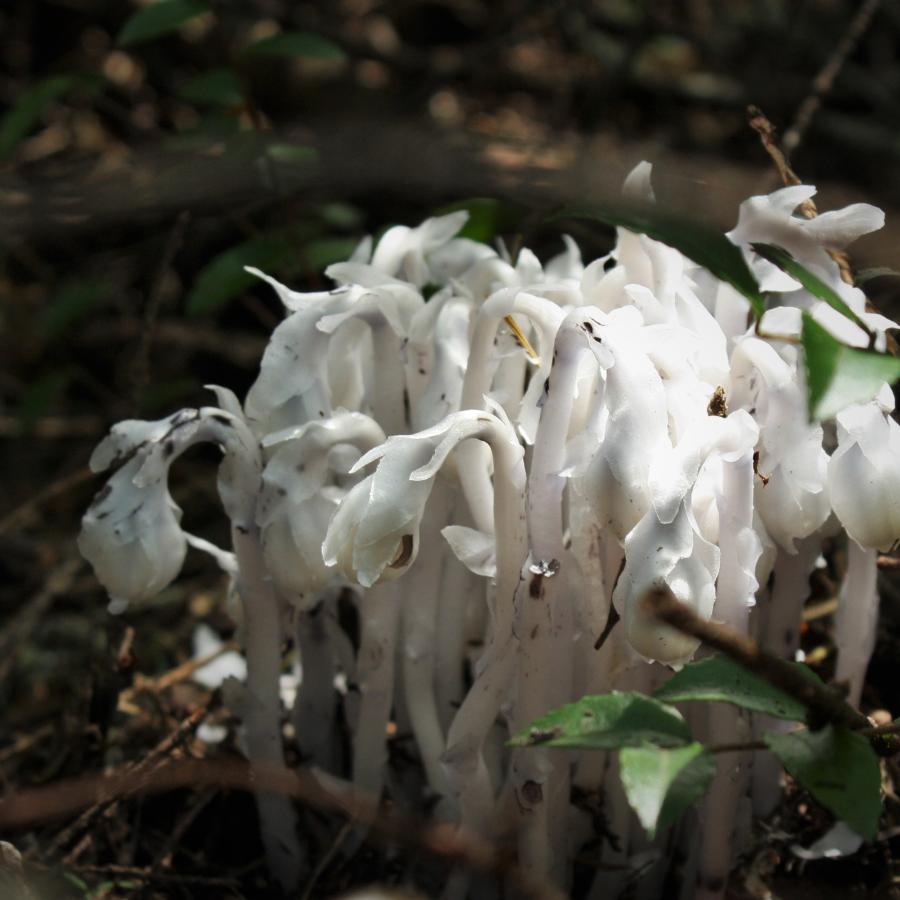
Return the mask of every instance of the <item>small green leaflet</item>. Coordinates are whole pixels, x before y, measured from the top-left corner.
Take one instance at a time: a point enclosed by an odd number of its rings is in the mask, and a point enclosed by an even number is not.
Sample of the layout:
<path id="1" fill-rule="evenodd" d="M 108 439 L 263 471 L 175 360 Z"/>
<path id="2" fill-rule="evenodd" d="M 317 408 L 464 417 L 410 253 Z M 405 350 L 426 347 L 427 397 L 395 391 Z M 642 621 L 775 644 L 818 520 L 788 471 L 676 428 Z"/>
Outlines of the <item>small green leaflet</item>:
<path id="1" fill-rule="evenodd" d="M 296 261 L 296 246 L 284 236 L 276 234 L 256 237 L 235 246 L 219 254 L 199 272 L 187 298 L 187 313 L 192 316 L 213 312 L 257 282 L 254 276 L 244 271 L 244 266 L 253 266 L 268 272 L 281 272 L 287 263 Z"/>
<path id="2" fill-rule="evenodd" d="M 205 3 L 194 0 L 158 0 L 142 8 L 129 17 L 119 32 L 115 42 L 120 46 L 127 47 L 157 38 L 175 31 L 187 21 L 209 11 L 209 7 Z"/>
<path id="3" fill-rule="evenodd" d="M 792 255 L 782 248 L 770 244 L 760 243 L 752 243 L 752 250 L 796 280 L 812 295 L 822 300 L 863 329 L 867 334 L 871 333 L 869 328 L 836 292 L 825 282 L 794 259 Z"/>
<path id="4" fill-rule="evenodd" d="M 320 59 L 341 60 L 345 58 L 345 54 L 338 45 L 328 39 L 316 34 L 307 32 L 283 32 L 260 40 L 244 49 L 243 56 L 248 57 L 313 58 Z"/>
<path id="5" fill-rule="evenodd" d="M 652 840 L 656 832 L 673 824 L 688 807 L 705 793 L 716 771 L 716 762 L 700 743 L 695 742 L 685 746 L 671 749 L 649 746 L 622 748 L 619 753 L 620 775 L 627 799 Z"/>
<path id="6" fill-rule="evenodd" d="M 654 699 L 638 693 L 614 692 L 606 695 L 589 696 L 548 713 L 514 736 L 509 742 L 509 746 L 520 747 L 539 745 L 592 749 L 612 749 L 650 744 L 662 747 L 673 747 L 691 743 L 691 733 L 678 711 Z"/>
<path id="7" fill-rule="evenodd" d="M 514 229 L 521 216 L 519 211 L 506 202 L 491 198 L 472 198 L 445 206 L 435 212 L 435 215 L 444 215 L 462 209 L 468 211 L 469 218 L 457 236 L 483 243 L 488 243 L 497 235 Z"/>
<path id="8" fill-rule="evenodd" d="M 788 720 L 803 721 L 806 716 L 806 709 L 803 704 L 747 670 L 726 656 L 716 655 L 687 664 L 652 694 L 656 699 L 669 703 L 685 701 L 715 701 L 726 702 L 742 708 Z M 793 664 L 812 680 L 820 680 L 809 668 L 800 664 Z"/>
<path id="9" fill-rule="evenodd" d="M 750 301 L 755 317 L 759 319 L 765 310 L 766 302 L 757 282 L 738 247 L 730 242 L 725 235 L 713 227 L 688 218 L 640 205 L 624 204 L 566 208 L 556 215 L 552 219 L 579 218 L 597 221 L 647 235 L 651 238 L 673 247 L 720 279 L 730 284 Z"/>
<path id="10" fill-rule="evenodd" d="M 178 91 L 179 97 L 191 103 L 203 106 L 221 106 L 227 108 L 241 106 L 244 101 L 243 93 L 240 82 L 235 72 L 228 68 L 216 68 L 209 71 L 202 73 L 189 81 Z"/>
<path id="11" fill-rule="evenodd" d="M 816 420 L 829 419 L 849 404 L 871 400 L 884 382 L 891 384 L 900 377 L 900 358 L 886 354 L 847 346 L 834 337 L 805 311 L 803 315 L 802 340 L 804 349 L 810 418 Z"/>
<path id="12" fill-rule="evenodd" d="M 807 730 L 788 733 L 768 732 L 764 734 L 764 741 L 776 755 L 789 773 L 819 801 L 866 840 L 872 840 L 876 835 L 881 808 L 880 791 L 880 770 L 878 760 L 867 739 L 844 728 L 829 726 L 815 733 Z"/>

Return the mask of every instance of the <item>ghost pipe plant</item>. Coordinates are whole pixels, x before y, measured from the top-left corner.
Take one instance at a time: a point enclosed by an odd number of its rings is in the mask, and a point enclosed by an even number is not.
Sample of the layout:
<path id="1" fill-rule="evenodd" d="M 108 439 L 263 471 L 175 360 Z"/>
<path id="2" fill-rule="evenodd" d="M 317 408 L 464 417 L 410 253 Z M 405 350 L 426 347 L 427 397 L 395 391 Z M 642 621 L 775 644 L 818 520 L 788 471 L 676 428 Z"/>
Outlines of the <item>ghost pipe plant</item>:
<path id="1" fill-rule="evenodd" d="M 835 624 L 838 675 L 858 703 L 876 623 L 875 555 L 900 539 L 900 436 L 887 383 L 899 376 L 897 361 L 882 352 L 892 322 L 867 310 L 863 293 L 844 282 L 830 253 L 882 223 L 880 212 L 862 204 L 809 221 L 793 214 L 812 188 L 790 188 L 743 203 L 736 228 L 727 236 L 655 214 L 646 163 L 627 179 L 625 204 L 589 214 L 619 228 L 612 253 L 585 266 L 573 241 L 545 265 L 524 247 L 516 257 L 456 235 L 467 219 L 462 211 L 364 240 L 349 260 L 326 270 L 334 289 L 304 295 L 255 270 L 286 307 L 244 402 L 218 388 L 219 409 L 186 410 L 159 422 L 121 422 L 94 452 L 95 470 L 119 466 L 84 517 L 80 545 L 119 611 L 131 600 L 148 600 L 175 579 L 189 545 L 213 553 L 241 596 L 248 687 L 241 708 L 250 760 L 283 761 L 278 679 L 285 641 L 294 640 L 304 675 L 291 713 L 302 758 L 374 795 L 409 793 L 390 766 L 390 730 L 411 732 L 422 768 L 420 802 L 436 816 L 491 840 L 515 840 L 520 866 L 565 888 L 576 856 L 600 840 L 574 796 L 605 797 L 602 813 L 617 849 L 605 852 L 589 895 L 610 897 L 635 878 L 648 897 L 663 883 L 670 861 L 656 832 L 708 785 L 694 857 L 702 895 L 719 897 L 749 821 L 747 792 L 760 812 L 777 799 L 777 769 L 744 753 L 713 760 L 702 742 L 731 745 L 750 732 L 776 749 L 791 738 L 770 719 L 801 708 L 753 700 L 753 717 L 734 707 L 692 708 L 688 724 L 674 709 L 644 694 L 696 700 L 689 686 L 722 661 L 702 658 L 698 640 L 658 621 L 643 601 L 660 591 L 786 657 L 794 655 L 808 579 L 826 539 L 846 531 L 848 565 Z M 184 533 L 165 480 L 170 464 L 200 439 L 222 447 L 219 492 L 232 525 L 232 553 Z M 289 887 L 303 869 L 291 806 L 280 798 L 260 797 L 261 830 L 274 873 Z M 666 792 L 683 766 L 693 789 L 675 791 L 681 807 Z M 839 804 L 833 808 L 863 834 L 873 825 Z M 350 731 L 351 763 L 343 767 L 339 721 Z M 836 418 L 836 448 L 817 416 Z M 466 878 L 455 875 L 447 896 L 466 894 Z M 345 632 L 347 602 L 355 609 L 356 623 Z"/>

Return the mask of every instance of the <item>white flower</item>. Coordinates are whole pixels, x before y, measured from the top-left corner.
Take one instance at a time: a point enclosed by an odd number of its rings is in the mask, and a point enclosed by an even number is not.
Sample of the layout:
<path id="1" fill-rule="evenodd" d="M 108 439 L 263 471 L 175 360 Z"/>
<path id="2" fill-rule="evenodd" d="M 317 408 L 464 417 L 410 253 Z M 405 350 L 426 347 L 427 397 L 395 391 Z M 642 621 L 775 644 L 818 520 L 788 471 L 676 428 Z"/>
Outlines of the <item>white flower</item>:
<path id="1" fill-rule="evenodd" d="M 276 585 L 282 593 L 302 604 L 313 600 L 316 593 L 334 578 L 334 571 L 325 566 L 321 551 L 322 543 L 332 517 L 345 492 L 336 486 L 328 484 L 331 471 L 344 468 L 346 461 L 340 458 L 342 450 L 367 450 L 385 440 L 384 432 L 372 419 L 360 413 L 340 411 L 331 419 L 314 421 L 267 437 L 263 446 L 275 448 L 263 472 L 263 483 L 257 511 L 257 523 L 262 530 L 263 555 Z"/>
<path id="2" fill-rule="evenodd" d="M 84 515 L 78 545 L 81 554 L 91 563 L 97 577 L 115 603 L 139 601 L 153 597 L 170 584 L 180 571 L 187 549 L 187 542 L 180 526 L 181 511 L 170 497 L 164 480 L 146 485 L 138 483 L 137 477 L 147 455 L 139 453 L 113 475 Z"/>
<path id="3" fill-rule="evenodd" d="M 890 415 L 894 398 L 886 384 L 877 400 L 864 404 L 854 404 L 837 414 L 838 446 L 827 466 L 833 509 L 849 534 L 862 547 L 888 551 L 900 538 L 900 427 Z"/>

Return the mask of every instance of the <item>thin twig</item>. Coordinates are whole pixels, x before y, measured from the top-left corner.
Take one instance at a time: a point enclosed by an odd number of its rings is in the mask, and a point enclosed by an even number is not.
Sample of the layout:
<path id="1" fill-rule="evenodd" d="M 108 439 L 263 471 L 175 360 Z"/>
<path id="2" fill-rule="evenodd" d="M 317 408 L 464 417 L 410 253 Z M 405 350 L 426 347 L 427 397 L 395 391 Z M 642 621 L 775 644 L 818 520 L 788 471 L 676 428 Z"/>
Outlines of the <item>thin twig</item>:
<path id="1" fill-rule="evenodd" d="M 793 153 L 799 146 L 813 118 L 820 108 L 824 99 L 830 92 L 847 59 L 869 26 L 881 0 L 866 0 L 860 6 L 825 65 L 812 82 L 811 90 L 797 108 L 792 123 L 783 136 L 783 145 L 786 153 Z"/>
<path id="2" fill-rule="evenodd" d="M 65 476 L 64 476 L 46 487 L 0 519 L 0 536 L 22 527 L 30 520 L 41 506 L 90 480 L 94 474 L 85 466 Z"/>
<path id="3" fill-rule="evenodd" d="M 80 557 L 74 556 L 63 562 L 50 572 L 43 585 L 9 621 L 8 625 L 0 635 L 0 682 L 5 680 L 15 664 L 21 649 L 26 643 L 28 637 L 46 615 L 56 598 L 67 591 L 84 562 Z"/>
<path id="4" fill-rule="evenodd" d="M 165 295 L 165 283 L 175 255 L 181 246 L 190 218 L 190 213 L 185 209 L 177 217 L 167 238 L 145 306 L 139 344 L 135 354 L 132 371 L 133 402 L 136 412 L 140 406 L 141 396 L 150 380 L 150 354 L 155 331 L 155 326 Z"/>
<path id="5" fill-rule="evenodd" d="M 374 797 L 353 789 L 342 795 L 326 790 L 311 774 L 272 764 L 250 763 L 239 759 L 168 760 L 150 771 L 136 772 L 134 767 L 122 767 L 105 775 L 80 777 L 14 793 L 0 800 L 0 830 L 17 830 L 75 812 L 86 807 L 96 809 L 124 798 L 165 792 L 188 787 L 211 787 L 286 795 L 318 809 L 339 814 L 383 839 L 451 863 L 460 863 L 474 870 L 506 878 L 516 893 L 539 900 L 562 900 L 562 893 L 514 865 L 507 854 L 486 843 L 481 837 L 469 835 L 452 825 L 427 822 L 395 810 L 385 810 Z"/>
<path id="6" fill-rule="evenodd" d="M 851 706 L 834 690 L 811 680 L 789 662 L 764 651 L 749 637 L 727 626 L 703 619 L 689 607 L 678 601 L 670 591 L 657 589 L 648 592 L 643 599 L 650 612 L 663 622 L 680 631 L 727 655 L 752 672 L 804 704 L 812 715 L 811 725 L 830 723 L 856 729 L 870 728 L 870 720 Z"/>
<path id="7" fill-rule="evenodd" d="M 154 766 L 166 758 L 180 742 L 198 726 L 207 713 L 207 708 L 199 707 L 180 723 L 178 727 L 155 746 L 144 759 L 136 763 L 132 763 L 119 770 L 123 779 L 131 779 L 131 785 L 140 787 L 140 779 L 153 770 Z M 128 790 L 110 792 L 108 796 L 99 796 L 88 809 L 56 837 L 49 848 L 49 853 L 56 853 L 72 842 L 77 835 L 88 830 L 96 819 L 102 814 L 115 809 L 121 797 L 130 794 Z M 77 849 L 66 857 L 66 863 L 74 862 L 78 856 Z"/>

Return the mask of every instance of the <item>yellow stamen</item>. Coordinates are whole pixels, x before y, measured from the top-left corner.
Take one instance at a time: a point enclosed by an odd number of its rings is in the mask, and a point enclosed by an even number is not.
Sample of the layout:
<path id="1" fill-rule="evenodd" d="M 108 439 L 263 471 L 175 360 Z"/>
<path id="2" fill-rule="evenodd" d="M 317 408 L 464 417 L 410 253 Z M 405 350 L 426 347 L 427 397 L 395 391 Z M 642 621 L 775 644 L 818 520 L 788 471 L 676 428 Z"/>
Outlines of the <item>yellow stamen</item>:
<path id="1" fill-rule="evenodd" d="M 529 357 L 539 365 L 540 363 L 538 355 L 526 336 L 519 327 L 514 319 L 511 315 L 507 315 L 504 320 L 509 327 L 520 346 L 525 350 Z"/>

